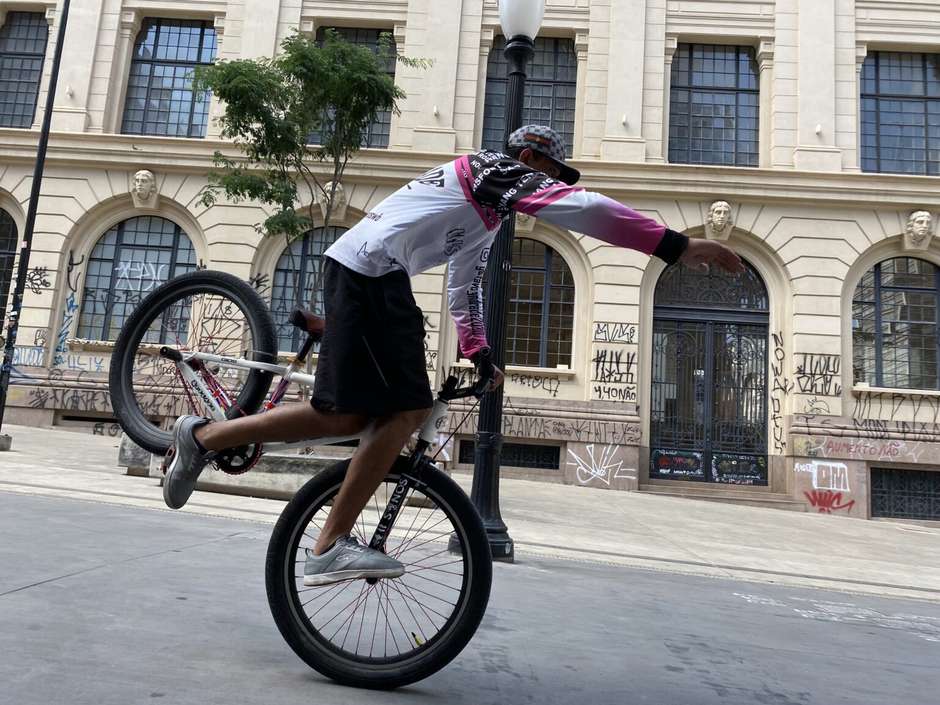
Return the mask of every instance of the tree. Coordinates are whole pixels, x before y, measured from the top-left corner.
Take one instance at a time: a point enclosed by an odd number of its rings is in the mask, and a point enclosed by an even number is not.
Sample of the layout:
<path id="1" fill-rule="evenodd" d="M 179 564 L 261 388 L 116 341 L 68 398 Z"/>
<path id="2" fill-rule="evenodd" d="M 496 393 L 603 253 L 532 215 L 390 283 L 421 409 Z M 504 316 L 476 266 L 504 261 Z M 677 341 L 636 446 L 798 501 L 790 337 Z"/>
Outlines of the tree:
<path id="1" fill-rule="evenodd" d="M 201 204 L 211 207 L 222 195 L 235 202 L 252 200 L 269 207 L 271 214 L 255 227 L 266 235 L 285 235 L 289 243 L 313 228 L 317 193 L 327 200 L 325 227 L 329 225 L 336 185 L 340 183 L 350 157 L 361 148 L 369 126 L 383 110 L 398 112 L 397 101 L 406 96 L 381 66 L 391 58 L 413 67 L 427 67 L 427 60 L 406 58 L 393 52 L 389 35 L 381 35 L 378 52 L 349 43 L 333 30 L 327 30 L 322 43 L 297 31 L 283 42 L 277 57 L 220 62 L 196 71 L 195 90 L 212 92 L 224 103 L 224 113 L 219 119 L 222 138 L 232 139 L 244 155 L 237 160 L 216 151 L 214 161 L 217 170 L 209 173 L 209 182 L 201 194 Z M 312 133 L 319 134 L 319 145 L 307 144 Z M 331 182 L 333 186 L 328 194 L 324 185 Z M 329 163 L 332 172 L 321 167 Z"/>

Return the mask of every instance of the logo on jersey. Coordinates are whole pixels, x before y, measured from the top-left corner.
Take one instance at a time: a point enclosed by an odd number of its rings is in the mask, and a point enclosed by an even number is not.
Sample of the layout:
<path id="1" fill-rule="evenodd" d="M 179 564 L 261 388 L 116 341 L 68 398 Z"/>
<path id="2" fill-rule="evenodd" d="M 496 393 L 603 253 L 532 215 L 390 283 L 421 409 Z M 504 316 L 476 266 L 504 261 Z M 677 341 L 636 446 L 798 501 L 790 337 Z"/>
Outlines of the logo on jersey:
<path id="1" fill-rule="evenodd" d="M 445 245 L 444 249 L 444 253 L 447 257 L 451 257 L 462 249 L 464 242 L 465 230 L 462 228 L 456 228 L 447 233 Z"/>
<path id="2" fill-rule="evenodd" d="M 427 172 L 415 181 L 419 183 L 430 186 L 443 189 L 445 186 L 444 172 L 443 168 L 436 168 Z"/>

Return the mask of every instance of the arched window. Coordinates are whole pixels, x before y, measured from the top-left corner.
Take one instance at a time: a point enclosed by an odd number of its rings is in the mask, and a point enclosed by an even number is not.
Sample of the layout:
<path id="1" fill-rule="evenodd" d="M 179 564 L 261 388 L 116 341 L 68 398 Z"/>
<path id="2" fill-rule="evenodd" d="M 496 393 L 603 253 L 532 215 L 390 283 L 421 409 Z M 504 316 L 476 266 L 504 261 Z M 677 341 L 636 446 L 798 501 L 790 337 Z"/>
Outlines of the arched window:
<path id="1" fill-rule="evenodd" d="M 106 341 L 115 340 L 126 319 L 145 295 L 170 278 L 196 269 L 195 251 L 189 238 L 178 225 L 166 219 L 154 216 L 142 216 L 126 220 L 108 230 L 98 241 L 88 259 L 83 293 L 81 297 L 79 323 L 76 335 L 80 338 Z"/>
<path id="2" fill-rule="evenodd" d="M 215 29 L 206 21 L 149 18 L 145 20 L 136 40 L 128 82 L 122 130 L 126 134 L 158 135 L 201 138 L 205 136 L 210 101 L 208 92 L 197 94 L 192 89 L 194 69 L 199 66 L 209 65 L 214 61 L 217 45 Z"/>
<path id="3" fill-rule="evenodd" d="M 272 290 L 271 307 L 278 333 L 278 348 L 283 351 L 296 351 L 301 345 L 302 333 L 289 323 L 290 314 L 296 308 L 308 309 L 318 314 L 323 315 L 322 274 L 322 254 L 347 228 L 331 226 L 327 228 L 316 228 L 310 231 L 301 239 L 294 242 L 285 249 L 276 265 Z"/>
<path id="4" fill-rule="evenodd" d="M 0 30 L 0 127 L 27 128 L 32 126 L 42 73 L 48 34 L 48 25 L 43 12 L 8 12 L 4 23 Z"/>
<path id="5" fill-rule="evenodd" d="M 575 288 L 572 273 L 563 258 L 551 248 L 537 240 L 517 238 L 513 241 L 512 268 L 510 283 L 510 298 L 506 316 L 507 325 L 505 363 L 513 365 L 554 368 L 559 365 L 571 365 Z"/>
<path id="6" fill-rule="evenodd" d="M 901 256 L 878 263 L 861 278 L 853 297 L 853 367 L 854 381 L 880 387 L 935 390 L 940 388 L 938 373 L 938 332 L 940 304 L 940 268 L 924 260 Z"/>
<path id="7" fill-rule="evenodd" d="M 759 275 L 749 264 L 742 275 L 732 276 L 712 269 L 706 274 L 675 265 L 664 271 L 655 289 L 651 387 L 651 478 L 707 481 L 730 484 L 767 485 L 767 439 L 768 293 Z"/>
<path id="8" fill-rule="evenodd" d="M 15 223 L 10 215 L 0 208 L 0 326 L 4 325 L 6 308 L 13 272 L 13 267 L 18 241 L 18 231 Z M 0 332 L 0 338 L 6 334 L 5 329 Z"/>

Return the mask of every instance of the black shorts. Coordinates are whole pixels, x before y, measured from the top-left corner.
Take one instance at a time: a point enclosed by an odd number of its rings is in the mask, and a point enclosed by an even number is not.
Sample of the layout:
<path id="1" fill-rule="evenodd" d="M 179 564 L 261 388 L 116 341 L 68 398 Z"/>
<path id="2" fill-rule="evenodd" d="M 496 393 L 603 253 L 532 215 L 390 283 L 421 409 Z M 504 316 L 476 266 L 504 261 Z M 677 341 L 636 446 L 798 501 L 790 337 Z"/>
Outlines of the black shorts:
<path id="1" fill-rule="evenodd" d="M 430 408 L 433 402 L 426 366 L 424 348 L 424 317 L 413 296 L 408 274 L 401 270 L 378 277 L 370 277 L 356 272 L 328 257 L 324 257 L 323 285 L 326 327 L 320 348 L 311 403 L 318 411 L 363 414 L 372 417 L 385 416 L 396 412 Z"/>

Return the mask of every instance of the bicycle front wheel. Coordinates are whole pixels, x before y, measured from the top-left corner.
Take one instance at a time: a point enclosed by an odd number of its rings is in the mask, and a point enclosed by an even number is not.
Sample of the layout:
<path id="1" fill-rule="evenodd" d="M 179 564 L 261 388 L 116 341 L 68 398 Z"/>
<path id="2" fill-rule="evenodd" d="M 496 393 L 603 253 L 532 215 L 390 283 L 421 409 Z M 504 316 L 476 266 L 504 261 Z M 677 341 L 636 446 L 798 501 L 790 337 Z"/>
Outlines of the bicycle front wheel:
<path id="1" fill-rule="evenodd" d="M 183 352 L 196 351 L 234 358 L 242 357 L 267 362 L 276 361 L 277 347 L 275 326 L 265 303 L 247 283 L 227 273 L 203 270 L 182 275 L 161 285 L 141 301 L 123 327 L 114 347 L 109 375 L 109 387 L 113 409 L 124 431 L 138 445 L 153 453 L 164 454 L 172 443 L 172 433 L 159 427 L 160 420 L 186 414 L 209 416 L 208 406 L 186 384 L 175 363 L 159 355 L 161 347 L 170 347 Z M 272 373 L 209 365 L 205 371 L 220 394 L 224 394 L 233 404 L 226 414 L 229 418 L 257 412 L 271 384 Z"/>
<path id="2" fill-rule="evenodd" d="M 319 587 L 303 587 L 303 575 L 306 550 L 313 548 L 350 463 L 344 460 L 307 482 L 285 508 L 274 529 L 267 554 L 266 581 L 268 600 L 277 626 L 292 649 L 315 670 L 343 684 L 371 688 L 393 688 L 415 682 L 437 672 L 459 654 L 476 631 L 488 603 L 492 574 L 490 550 L 483 523 L 467 496 L 454 481 L 428 462 L 421 468 L 419 480 L 411 484 L 402 509 L 386 540 L 386 552 L 405 564 L 406 574 L 394 579 L 352 580 Z M 401 477 L 410 477 L 408 458 L 400 457 L 360 516 L 352 533 L 367 545 Z"/>

